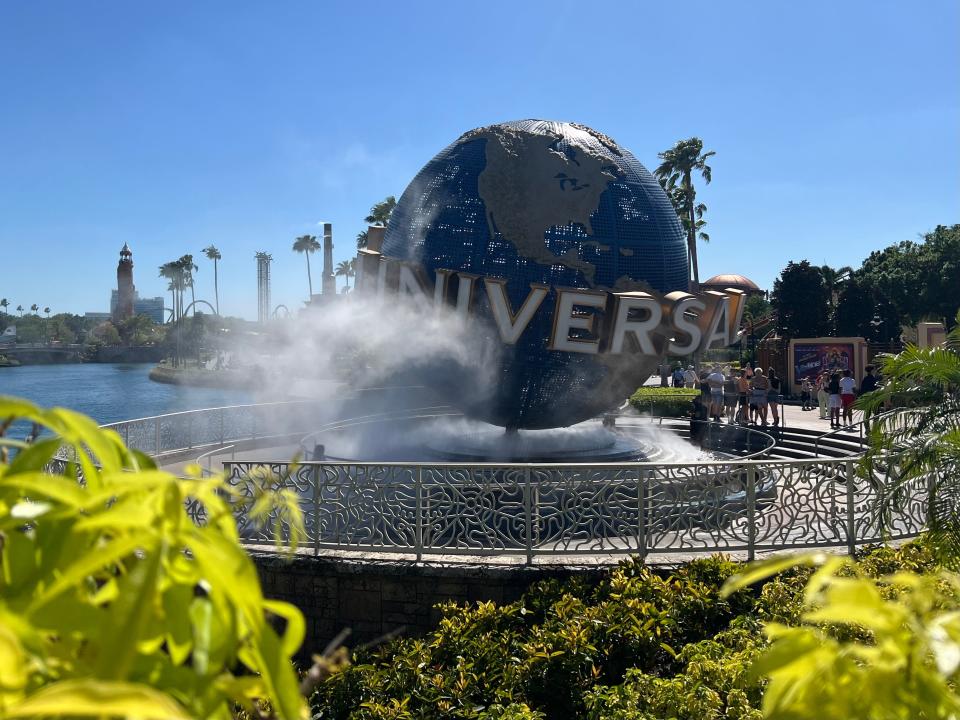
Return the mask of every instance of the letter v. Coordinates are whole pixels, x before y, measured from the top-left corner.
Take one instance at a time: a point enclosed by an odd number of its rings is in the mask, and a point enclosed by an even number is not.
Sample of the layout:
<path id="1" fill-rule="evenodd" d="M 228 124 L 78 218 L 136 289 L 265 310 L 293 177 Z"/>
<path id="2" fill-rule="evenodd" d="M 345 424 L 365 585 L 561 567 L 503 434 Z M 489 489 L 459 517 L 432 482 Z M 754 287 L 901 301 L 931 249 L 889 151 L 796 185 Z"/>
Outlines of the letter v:
<path id="1" fill-rule="evenodd" d="M 494 278 L 484 278 L 484 283 L 491 310 L 503 343 L 512 345 L 517 342 L 549 291 L 548 286 L 534 283 L 530 284 L 530 292 L 520 308 L 515 315 L 512 311 L 506 291 L 506 280 Z"/>

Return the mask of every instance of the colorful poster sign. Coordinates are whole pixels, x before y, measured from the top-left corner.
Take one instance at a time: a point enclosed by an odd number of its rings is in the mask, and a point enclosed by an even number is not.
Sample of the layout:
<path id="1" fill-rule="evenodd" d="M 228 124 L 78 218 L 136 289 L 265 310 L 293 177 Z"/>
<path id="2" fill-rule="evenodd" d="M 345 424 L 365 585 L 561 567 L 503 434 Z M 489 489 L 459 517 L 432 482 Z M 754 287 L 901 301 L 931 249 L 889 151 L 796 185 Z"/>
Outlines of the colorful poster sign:
<path id="1" fill-rule="evenodd" d="M 854 345 L 845 343 L 819 343 L 815 344 L 797 344 L 793 346 L 794 381 L 799 384 L 804 378 L 808 378 L 812 381 L 822 372 L 842 371 L 848 369 L 853 370 Z"/>

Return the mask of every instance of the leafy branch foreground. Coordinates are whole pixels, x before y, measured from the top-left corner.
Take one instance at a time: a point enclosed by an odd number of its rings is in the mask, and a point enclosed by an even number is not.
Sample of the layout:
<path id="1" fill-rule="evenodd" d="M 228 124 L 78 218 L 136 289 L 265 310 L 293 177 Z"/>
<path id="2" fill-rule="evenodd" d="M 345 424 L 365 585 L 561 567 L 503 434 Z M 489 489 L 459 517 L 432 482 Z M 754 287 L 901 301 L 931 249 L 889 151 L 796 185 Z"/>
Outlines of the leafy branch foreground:
<path id="1" fill-rule="evenodd" d="M 263 598 L 254 563 L 240 545 L 227 490 L 220 479 L 178 478 L 158 470 L 150 458 L 126 448 L 117 434 L 99 429 L 91 419 L 64 409 L 41 410 L 26 402 L 0 396 L 0 436 L 15 418 L 38 424 L 55 435 L 28 446 L 0 437 L 0 540 L 2 551 L 2 582 L 0 586 L 0 718 L 53 717 L 230 718 L 238 707 L 254 710 L 256 701 L 267 701 L 280 718 L 304 718 L 306 710 L 291 657 L 304 641 L 305 619 L 295 606 Z M 61 477 L 43 470 L 63 446 L 77 459 Z M 207 523 L 198 527 L 185 510 L 188 500 L 204 510 Z M 8 463 L 10 445 L 19 451 Z M 78 467 L 85 482 L 77 482 Z"/>

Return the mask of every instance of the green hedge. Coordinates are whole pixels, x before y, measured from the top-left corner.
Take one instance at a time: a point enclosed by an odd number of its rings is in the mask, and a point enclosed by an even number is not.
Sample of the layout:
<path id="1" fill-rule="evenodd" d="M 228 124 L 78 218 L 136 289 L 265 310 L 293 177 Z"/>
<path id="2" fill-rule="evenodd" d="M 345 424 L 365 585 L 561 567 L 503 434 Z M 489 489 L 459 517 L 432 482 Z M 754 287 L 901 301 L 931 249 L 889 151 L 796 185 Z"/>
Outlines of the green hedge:
<path id="1" fill-rule="evenodd" d="M 700 393 L 698 389 L 689 388 L 639 387 L 630 398 L 630 403 L 638 412 L 651 413 L 656 416 L 677 417 L 684 417 L 689 413 L 693 398 Z"/>
<path id="2" fill-rule="evenodd" d="M 803 591 L 811 570 L 796 569 L 722 600 L 719 590 L 725 580 L 744 566 L 719 556 L 691 562 L 671 574 L 657 573 L 638 561 L 625 561 L 595 583 L 579 578 L 543 581 L 532 586 L 519 601 L 501 606 L 490 603 L 442 606 L 443 617 L 436 629 L 424 638 L 397 640 L 378 650 L 359 652 L 353 665 L 323 683 L 311 700 L 315 719 L 364 720 L 395 718 L 461 718 L 518 720 L 584 718 L 591 720 L 705 720 L 760 720 L 762 684 L 749 670 L 766 645 L 763 622 L 798 623 L 803 607 Z M 935 568 L 934 554 L 916 542 L 898 549 L 876 548 L 863 557 L 860 570 L 873 577 L 900 569 L 923 572 Z"/>

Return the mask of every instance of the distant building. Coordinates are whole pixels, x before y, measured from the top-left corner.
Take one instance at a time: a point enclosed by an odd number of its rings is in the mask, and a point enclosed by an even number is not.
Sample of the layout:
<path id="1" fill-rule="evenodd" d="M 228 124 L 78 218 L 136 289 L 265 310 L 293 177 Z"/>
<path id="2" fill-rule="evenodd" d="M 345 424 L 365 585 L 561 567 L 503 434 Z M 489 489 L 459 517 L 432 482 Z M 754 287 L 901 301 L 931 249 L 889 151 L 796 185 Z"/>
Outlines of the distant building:
<path id="1" fill-rule="evenodd" d="M 160 296 L 149 298 L 140 298 L 133 282 L 133 267 L 132 252 L 126 242 L 120 252 L 120 259 L 117 269 L 117 288 L 111 291 L 110 302 L 110 312 L 87 312 L 84 317 L 89 320 L 102 321 L 110 320 L 116 323 L 120 323 L 139 314 L 147 315 L 152 321 L 158 324 L 163 324 L 165 320 L 164 298 Z"/>
<path id="2" fill-rule="evenodd" d="M 258 311 L 258 322 L 262 324 L 266 323 L 270 318 L 271 306 L 271 290 L 270 267 L 273 256 L 265 252 L 261 251 L 255 254 L 255 258 L 257 262 Z"/>
<path id="3" fill-rule="evenodd" d="M 164 307 L 164 298 L 160 296 L 152 298 L 140 298 L 138 292 L 134 291 L 134 305 L 133 316 L 143 314 L 148 316 L 153 321 L 158 324 L 163 324 L 165 312 Z M 114 319 L 116 315 L 116 309 L 118 305 L 118 291 L 112 289 L 110 303 L 111 313 L 87 313 L 87 316 L 104 314 L 107 319 Z"/>
<path id="4" fill-rule="evenodd" d="M 114 321 L 118 323 L 133 317 L 135 313 L 134 305 L 136 297 L 136 292 L 133 280 L 133 268 L 132 253 L 126 242 L 120 252 L 120 259 L 117 269 L 117 296 L 116 303 L 111 303 L 111 311 Z"/>
<path id="5" fill-rule="evenodd" d="M 134 307 L 135 315 L 146 315 L 155 323 L 160 324 L 164 324 L 164 299 L 161 295 L 153 298 L 135 298 Z"/>
<path id="6" fill-rule="evenodd" d="M 727 288 L 731 288 L 742 291 L 747 295 L 759 295 L 766 296 L 766 292 L 762 290 L 751 280 L 743 275 L 735 274 L 720 274 L 712 277 L 707 280 L 700 283 L 701 290 L 716 290 L 721 291 Z"/>

